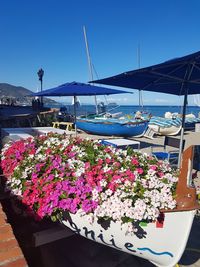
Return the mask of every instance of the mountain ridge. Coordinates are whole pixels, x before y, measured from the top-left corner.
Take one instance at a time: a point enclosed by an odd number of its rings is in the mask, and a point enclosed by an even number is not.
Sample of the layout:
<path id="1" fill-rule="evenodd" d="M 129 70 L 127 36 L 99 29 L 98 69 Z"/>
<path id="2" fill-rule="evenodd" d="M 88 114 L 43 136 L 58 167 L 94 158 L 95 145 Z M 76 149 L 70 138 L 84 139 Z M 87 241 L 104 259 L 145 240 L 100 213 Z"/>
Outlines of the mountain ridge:
<path id="1" fill-rule="evenodd" d="M 22 104 L 28 103 L 26 104 L 31 105 L 32 101 L 32 97 L 27 96 L 34 92 L 22 86 L 18 86 L 12 85 L 8 83 L 0 83 L 0 97 L 1 101 L 5 102 L 5 100 L 10 99 L 15 99 L 17 104 L 24 103 Z M 51 99 L 47 98 L 44 97 L 43 99 L 45 104 L 55 104 L 59 102 L 57 102 Z"/>

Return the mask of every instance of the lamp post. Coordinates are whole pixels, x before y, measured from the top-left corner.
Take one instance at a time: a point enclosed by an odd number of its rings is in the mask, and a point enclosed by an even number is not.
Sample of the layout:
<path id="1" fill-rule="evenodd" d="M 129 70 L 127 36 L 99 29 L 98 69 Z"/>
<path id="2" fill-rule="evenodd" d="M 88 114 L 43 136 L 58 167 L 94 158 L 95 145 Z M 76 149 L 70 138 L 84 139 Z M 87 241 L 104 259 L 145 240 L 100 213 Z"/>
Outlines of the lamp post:
<path id="1" fill-rule="evenodd" d="M 41 83 L 41 91 L 42 93 L 43 85 L 43 79 L 44 71 L 42 68 L 38 70 L 40 71 L 37 72 L 39 79 L 39 80 Z M 43 98 L 41 95 L 41 107 L 43 107 Z"/>

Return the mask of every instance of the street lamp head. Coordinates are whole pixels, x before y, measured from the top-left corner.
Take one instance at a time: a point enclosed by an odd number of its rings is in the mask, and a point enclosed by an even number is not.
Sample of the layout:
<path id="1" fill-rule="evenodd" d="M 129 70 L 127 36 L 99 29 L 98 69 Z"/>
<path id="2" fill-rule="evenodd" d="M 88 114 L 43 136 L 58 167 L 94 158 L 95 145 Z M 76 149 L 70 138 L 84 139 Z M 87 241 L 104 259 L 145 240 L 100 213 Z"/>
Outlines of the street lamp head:
<path id="1" fill-rule="evenodd" d="M 37 73 L 40 81 L 42 81 L 44 73 L 44 70 L 41 68 Z"/>

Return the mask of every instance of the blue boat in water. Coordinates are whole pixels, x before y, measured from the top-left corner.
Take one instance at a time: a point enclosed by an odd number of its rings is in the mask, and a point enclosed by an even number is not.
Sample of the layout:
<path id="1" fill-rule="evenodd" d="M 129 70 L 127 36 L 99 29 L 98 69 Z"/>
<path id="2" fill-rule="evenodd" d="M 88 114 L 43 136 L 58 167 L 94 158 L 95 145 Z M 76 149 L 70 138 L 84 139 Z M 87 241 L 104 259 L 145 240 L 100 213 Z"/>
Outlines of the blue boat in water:
<path id="1" fill-rule="evenodd" d="M 78 129 L 85 131 L 85 132 L 99 135 L 114 136 L 121 136 L 126 137 L 137 136 L 142 136 L 145 132 L 148 126 L 148 120 L 130 120 L 112 119 L 114 118 L 106 119 L 96 119 L 78 118 L 76 122 L 76 125 Z"/>

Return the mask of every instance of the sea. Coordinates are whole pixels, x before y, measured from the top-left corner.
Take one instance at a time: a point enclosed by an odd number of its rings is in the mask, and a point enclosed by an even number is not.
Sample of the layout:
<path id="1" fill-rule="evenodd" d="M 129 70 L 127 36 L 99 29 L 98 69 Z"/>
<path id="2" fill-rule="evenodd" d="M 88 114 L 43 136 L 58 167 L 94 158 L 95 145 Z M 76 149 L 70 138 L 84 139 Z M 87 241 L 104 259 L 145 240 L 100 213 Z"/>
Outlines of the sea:
<path id="1" fill-rule="evenodd" d="M 134 115 L 135 112 L 139 110 L 152 115 L 153 116 L 159 116 L 163 117 L 164 116 L 166 112 L 177 113 L 182 113 L 182 106 L 172 106 L 150 105 L 142 107 L 141 107 L 137 105 L 122 105 L 118 106 L 106 106 L 106 111 L 111 113 L 115 113 L 122 112 L 122 115 Z M 96 109 L 95 105 L 83 104 L 79 105 L 81 106 L 76 107 L 76 112 L 77 116 L 84 115 L 86 116 L 90 114 L 94 114 L 96 113 Z M 193 113 L 196 117 L 200 117 L 200 107 L 196 106 L 187 106 L 186 113 L 187 114 Z M 56 106 L 57 108 L 65 106 L 70 114 L 74 114 L 74 107 L 73 105 L 65 104 L 67 105 L 61 104 L 60 106 Z"/>

